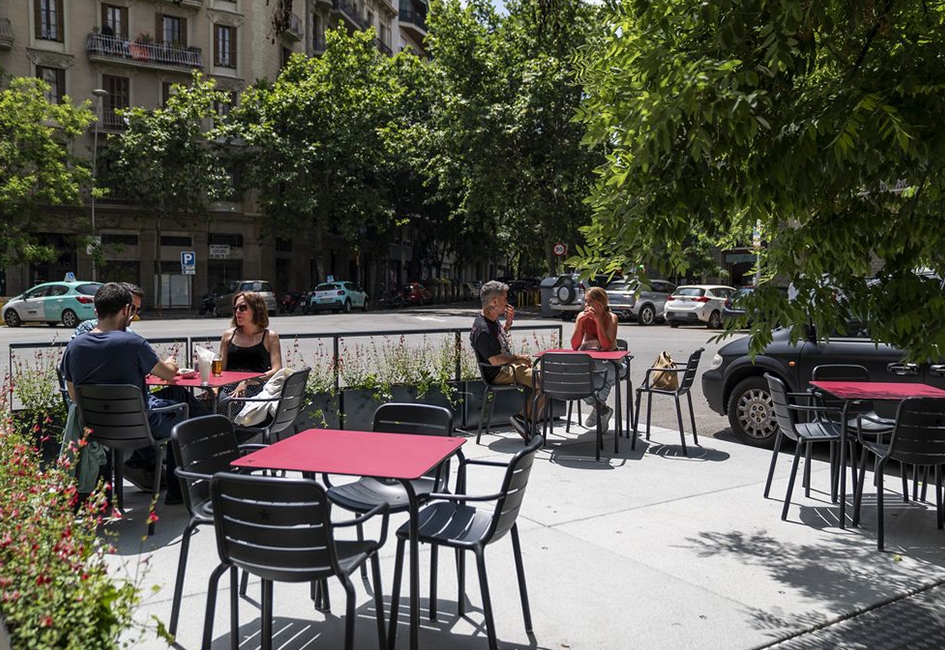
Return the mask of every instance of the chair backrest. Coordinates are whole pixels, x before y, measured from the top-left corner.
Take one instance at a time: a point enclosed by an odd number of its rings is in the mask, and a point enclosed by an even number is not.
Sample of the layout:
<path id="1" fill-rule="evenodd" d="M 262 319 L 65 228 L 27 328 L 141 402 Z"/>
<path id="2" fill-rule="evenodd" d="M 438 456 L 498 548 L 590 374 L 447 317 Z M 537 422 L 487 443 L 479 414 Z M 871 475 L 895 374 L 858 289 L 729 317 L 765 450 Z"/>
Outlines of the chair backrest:
<path id="1" fill-rule="evenodd" d="M 61 367 L 57 365 L 56 369 L 58 388 L 66 410 L 68 411 L 72 403 L 68 390 L 67 384 Z"/>
<path id="2" fill-rule="evenodd" d="M 178 469 L 210 476 L 219 472 L 229 471 L 231 462 L 239 457 L 240 453 L 232 422 L 223 415 L 210 415 L 187 420 L 174 426 L 171 433 L 171 443 Z M 210 498 L 210 481 L 206 479 L 188 479 L 180 478 L 186 508 L 191 515 L 195 515 L 194 506 Z"/>
<path id="3" fill-rule="evenodd" d="M 815 367 L 812 372 L 812 380 L 859 381 L 869 381 L 870 377 L 867 368 L 861 365 L 853 364 L 823 364 Z M 868 401 L 857 400 L 847 406 L 848 416 L 852 417 L 859 413 L 865 413 L 874 410 L 872 402 Z M 844 400 L 835 397 L 823 391 L 817 391 L 818 399 L 823 406 L 831 408 L 843 408 Z M 825 417 L 834 422 L 839 422 L 841 419 L 840 415 L 829 414 Z"/>
<path id="4" fill-rule="evenodd" d="M 616 350 L 621 351 L 625 351 L 629 350 L 629 346 L 627 340 L 617 338 L 615 344 L 616 342 Z"/>
<path id="5" fill-rule="evenodd" d="M 540 359 L 542 392 L 549 397 L 564 400 L 573 400 L 593 396 L 595 392 L 595 367 L 593 359 L 589 355 L 581 353 L 556 352 L 543 354 Z"/>
<path id="6" fill-rule="evenodd" d="M 917 465 L 945 465 L 945 400 L 932 398 L 911 398 L 902 401 L 898 406 L 895 426 L 890 441 L 889 456 L 903 463 Z"/>
<path id="7" fill-rule="evenodd" d="M 545 443 L 541 435 L 535 435 L 529 443 L 515 454 L 508 464 L 500 491 L 502 496 L 497 499 L 491 525 L 491 531 L 486 537 L 486 541 L 490 542 L 500 538 L 508 532 L 515 523 L 521 507 L 536 452 Z"/>
<path id="8" fill-rule="evenodd" d="M 372 429 L 376 432 L 444 436 L 449 437 L 453 435 L 453 413 L 448 409 L 440 406 L 412 403 L 388 403 L 380 406 L 375 410 Z M 448 458 L 444 463 L 428 471 L 425 475 L 436 479 L 436 492 L 446 488 L 448 481 L 450 464 Z"/>
<path id="9" fill-rule="evenodd" d="M 795 428 L 796 419 L 794 413 L 789 407 L 790 402 L 784 382 L 770 373 L 766 373 L 764 377 L 767 381 L 775 413 L 775 420 L 783 435 L 793 440 L 797 440 L 797 434 Z"/>
<path id="10" fill-rule="evenodd" d="M 89 440 L 98 442 L 112 449 L 128 450 L 157 445 L 151 431 L 141 387 L 130 385 L 107 385 L 87 384 L 75 386 L 76 402 L 81 425 L 90 430 Z"/>
<path id="11" fill-rule="evenodd" d="M 221 472 L 214 475 L 211 481 L 211 495 L 218 552 L 221 560 L 267 580 L 291 582 L 307 582 L 339 573 L 330 518 L 330 506 L 324 489 L 313 480 L 244 475 Z"/>
<path id="12" fill-rule="evenodd" d="M 311 368 L 307 367 L 291 373 L 284 381 L 280 398 L 273 420 L 268 428 L 271 435 L 280 433 L 291 427 L 297 418 L 303 405 L 307 381 Z"/>
<path id="13" fill-rule="evenodd" d="M 704 351 L 704 348 L 699 348 L 691 354 L 687 363 L 686 369 L 682 374 L 677 392 L 681 394 L 689 392 L 695 380 L 699 362 Z"/>

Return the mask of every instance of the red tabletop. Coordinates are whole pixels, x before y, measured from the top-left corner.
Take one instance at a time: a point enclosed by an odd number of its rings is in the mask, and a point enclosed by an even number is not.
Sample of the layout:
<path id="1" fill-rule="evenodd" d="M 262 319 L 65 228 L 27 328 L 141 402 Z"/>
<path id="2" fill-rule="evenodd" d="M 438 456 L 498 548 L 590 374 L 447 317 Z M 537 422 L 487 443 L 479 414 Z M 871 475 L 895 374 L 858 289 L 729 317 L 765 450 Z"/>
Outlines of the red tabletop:
<path id="1" fill-rule="evenodd" d="M 199 372 L 193 377 L 185 378 L 178 375 L 174 379 L 166 380 L 160 378 L 149 374 L 146 379 L 146 385 L 166 386 L 171 385 L 187 387 L 219 387 L 237 383 L 243 381 L 257 378 L 265 374 L 264 372 L 250 372 L 224 371 L 220 376 L 211 375 L 208 383 L 204 384 L 201 380 Z"/>
<path id="2" fill-rule="evenodd" d="M 821 380 L 809 382 L 813 385 L 841 399 L 888 400 L 900 400 L 917 397 L 945 398 L 945 391 L 930 385 L 922 383 L 910 382 L 903 383 L 895 382 L 832 381 Z"/>
<path id="3" fill-rule="evenodd" d="M 410 480 L 419 478 L 456 452 L 465 442 L 465 438 L 345 430 L 309 429 L 231 462 L 232 466 L 259 469 L 284 470 Z"/>
<path id="4" fill-rule="evenodd" d="M 546 349 L 534 355 L 539 358 L 545 354 L 552 353 L 576 353 L 585 354 L 596 360 L 613 361 L 619 361 L 632 354 L 626 350 L 608 351 L 580 350 L 568 349 Z"/>

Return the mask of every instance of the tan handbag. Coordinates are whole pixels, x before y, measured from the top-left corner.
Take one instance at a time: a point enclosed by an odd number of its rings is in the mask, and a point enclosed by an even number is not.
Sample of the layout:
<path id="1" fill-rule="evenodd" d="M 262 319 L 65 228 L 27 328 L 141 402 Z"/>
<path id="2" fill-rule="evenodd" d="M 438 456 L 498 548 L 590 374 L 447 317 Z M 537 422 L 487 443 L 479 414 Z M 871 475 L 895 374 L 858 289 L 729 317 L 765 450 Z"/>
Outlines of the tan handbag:
<path id="1" fill-rule="evenodd" d="M 651 387 L 656 389 L 672 391 L 678 390 L 678 372 L 671 372 L 657 371 L 652 373 L 651 378 Z M 675 369 L 676 365 L 671 356 L 668 352 L 662 351 L 653 364 L 652 368 L 666 368 Z"/>

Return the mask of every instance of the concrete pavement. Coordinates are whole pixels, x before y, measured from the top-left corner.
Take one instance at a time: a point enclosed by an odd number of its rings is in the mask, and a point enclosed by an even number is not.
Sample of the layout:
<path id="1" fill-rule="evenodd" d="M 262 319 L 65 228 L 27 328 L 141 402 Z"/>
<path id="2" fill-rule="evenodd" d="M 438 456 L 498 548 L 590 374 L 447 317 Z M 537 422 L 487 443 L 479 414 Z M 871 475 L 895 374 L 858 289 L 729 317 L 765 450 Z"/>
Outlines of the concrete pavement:
<path id="1" fill-rule="evenodd" d="M 538 454 L 519 521 L 534 629 L 532 638 L 524 632 L 509 538 L 502 539 L 487 551 L 488 572 L 500 648 L 591 649 L 755 648 L 775 645 L 779 648 L 850 647 L 893 648 L 905 637 L 870 633 L 863 611 L 875 619 L 890 607 L 913 614 L 905 622 L 915 628 L 927 624 L 921 639 L 945 644 L 941 613 L 945 588 L 927 588 L 945 581 L 945 532 L 936 529 L 934 505 L 903 503 L 891 491 L 887 497 L 885 553 L 875 551 L 875 503 L 868 485 L 861 528 L 840 530 L 827 492 L 828 464 L 813 460 L 811 499 L 805 498 L 799 481 L 787 522 L 779 518 L 791 457 L 781 456 L 770 500 L 761 498 L 770 452 L 721 439 L 705 438 L 683 458 L 676 431 L 659 427 L 632 452 L 628 440 L 621 440 L 620 453 L 612 455 L 613 439 L 607 436 L 601 463 L 593 460 L 594 433 L 573 425 L 570 435 L 560 426 Z M 156 536 L 143 540 L 147 497 L 127 487 L 128 517 L 111 527 L 117 536 L 116 572 L 144 572 L 145 600 L 136 618 L 150 628 L 128 634 L 137 649 L 165 647 L 154 638 L 152 616 L 168 622 L 181 533 L 187 516 L 181 506 L 161 508 Z M 421 548 L 421 648 L 487 649 L 478 583 L 472 559 L 467 562 L 467 616 L 458 619 L 455 567 L 450 553 L 440 554 L 438 621 L 427 619 L 429 552 Z M 340 584 L 332 583 L 332 614 L 315 611 L 305 585 L 275 585 L 276 647 L 293 650 L 343 647 L 344 597 Z M 200 648 L 208 576 L 218 561 L 211 527 L 193 536 L 178 643 L 179 648 Z M 259 647 L 259 585 L 253 580 L 240 608 L 240 648 Z M 355 647 L 377 648 L 373 606 L 368 586 L 357 578 L 358 602 Z M 468 457 L 503 459 L 522 445 L 513 432 L 484 436 L 481 447 L 471 437 L 463 448 Z M 228 594 L 222 580 L 212 648 L 229 648 Z M 486 470 L 470 475 L 469 492 L 489 492 L 498 488 L 499 474 Z M 381 555 L 385 604 L 389 604 L 395 544 L 389 540 Z M 401 600 L 399 647 L 407 648 L 405 596 Z M 865 630 L 869 644 L 854 645 Z M 834 638 L 813 636 L 836 630 Z M 336 508 L 335 520 L 348 515 Z"/>

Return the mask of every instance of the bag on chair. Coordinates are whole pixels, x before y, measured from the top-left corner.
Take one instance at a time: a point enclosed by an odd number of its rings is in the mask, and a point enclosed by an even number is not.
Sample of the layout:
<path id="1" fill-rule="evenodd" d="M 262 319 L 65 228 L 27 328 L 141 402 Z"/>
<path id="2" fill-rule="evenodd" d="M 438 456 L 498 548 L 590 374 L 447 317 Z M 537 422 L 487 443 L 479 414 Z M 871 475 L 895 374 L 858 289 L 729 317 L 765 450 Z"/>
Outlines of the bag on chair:
<path id="1" fill-rule="evenodd" d="M 651 387 L 656 389 L 672 391 L 677 390 L 679 385 L 678 380 L 678 373 L 674 372 L 657 371 L 652 373 L 651 378 Z M 676 365 L 671 356 L 668 352 L 662 351 L 653 364 L 652 368 L 664 368 L 675 369 Z"/>

